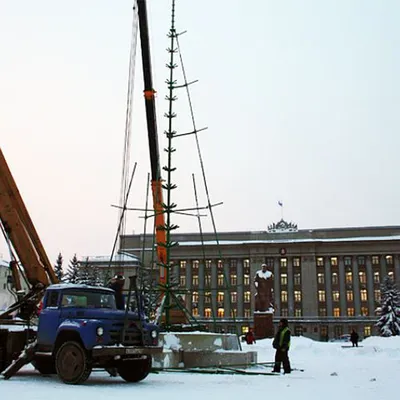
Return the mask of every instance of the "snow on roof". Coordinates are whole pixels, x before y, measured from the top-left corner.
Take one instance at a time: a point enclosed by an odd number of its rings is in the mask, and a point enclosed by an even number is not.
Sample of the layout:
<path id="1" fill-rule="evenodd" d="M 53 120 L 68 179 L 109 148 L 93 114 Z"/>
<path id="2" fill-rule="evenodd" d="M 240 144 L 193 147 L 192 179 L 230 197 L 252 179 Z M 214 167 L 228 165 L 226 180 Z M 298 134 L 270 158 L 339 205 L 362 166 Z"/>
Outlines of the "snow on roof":
<path id="1" fill-rule="evenodd" d="M 60 284 L 55 284 L 48 287 L 47 290 L 51 290 L 53 289 L 57 290 L 64 289 L 86 289 L 97 290 L 113 292 L 113 290 L 108 288 L 102 287 L 93 286 L 82 284 L 76 284 L 62 283 Z"/>
<path id="2" fill-rule="evenodd" d="M 112 262 L 115 263 L 139 263 L 139 257 L 136 256 L 129 253 L 123 252 L 119 252 L 114 255 L 113 258 Z M 110 255 L 106 255 L 108 256 L 87 256 L 81 257 L 81 262 L 98 263 L 108 263 L 110 260 Z"/>

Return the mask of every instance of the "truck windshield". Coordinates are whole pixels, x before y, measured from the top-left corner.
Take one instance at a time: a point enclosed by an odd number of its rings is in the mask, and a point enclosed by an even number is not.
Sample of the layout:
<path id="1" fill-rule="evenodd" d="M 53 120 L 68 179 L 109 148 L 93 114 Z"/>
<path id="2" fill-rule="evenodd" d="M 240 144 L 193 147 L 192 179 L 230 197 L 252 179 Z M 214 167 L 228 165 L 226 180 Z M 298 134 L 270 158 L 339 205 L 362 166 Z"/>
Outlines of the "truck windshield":
<path id="1" fill-rule="evenodd" d="M 112 293 L 97 291 L 82 291 L 76 290 L 74 291 L 70 291 L 63 293 L 62 298 L 61 304 L 63 308 L 70 307 L 98 308 L 107 308 L 114 309 L 116 308 L 114 295 Z"/>

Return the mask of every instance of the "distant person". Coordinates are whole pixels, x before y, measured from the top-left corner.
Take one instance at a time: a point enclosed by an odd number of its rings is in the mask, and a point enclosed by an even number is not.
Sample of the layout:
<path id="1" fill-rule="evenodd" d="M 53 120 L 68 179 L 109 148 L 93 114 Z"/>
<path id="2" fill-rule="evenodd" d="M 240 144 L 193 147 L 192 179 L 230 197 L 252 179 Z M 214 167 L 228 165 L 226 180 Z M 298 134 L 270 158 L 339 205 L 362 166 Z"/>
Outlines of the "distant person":
<path id="1" fill-rule="evenodd" d="M 350 336 L 350 340 L 352 343 L 352 347 L 358 347 L 359 336 L 357 332 L 353 329 Z"/>
<path id="2" fill-rule="evenodd" d="M 246 332 L 245 339 L 247 344 L 251 345 L 256 343 L 255 336 L 251 328 L 250 327 L 247 333 Z"/>
<path id="3" fill-rule="evenodd" d="M 125 281 L 125 279 L 123 275 L 117 275 L 113 278 L 112 278 L 108 286 L 110 289 L 114 290 L 115 294 L 115 298 L 116 304 L 117 309 L 124 310 L 125 308 L 125 304 L 123 294 L 123 288 Z"/>
<path id="4" fill-rule="evenodd" d="M 291 334 L 288 325 L 288 320 L 284 318 L 279 321 L 278 331 L 273 341 L 273 348 L 276 349 L 275 358 L 275 362 L 273 372 L 280 373 L 281 367 L 281 362 L 283 365 L 284 373 L 286 374 L 291 373 L 291 368 L 288 354 L 290 346 Z"/>

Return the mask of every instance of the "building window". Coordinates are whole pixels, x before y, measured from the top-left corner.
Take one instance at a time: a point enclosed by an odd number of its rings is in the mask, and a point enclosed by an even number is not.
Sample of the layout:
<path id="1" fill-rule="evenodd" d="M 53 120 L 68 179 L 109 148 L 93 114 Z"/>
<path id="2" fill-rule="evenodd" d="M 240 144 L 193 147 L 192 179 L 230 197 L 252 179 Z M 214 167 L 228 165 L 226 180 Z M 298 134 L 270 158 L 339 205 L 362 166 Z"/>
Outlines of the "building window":
<path id="1" fill-rule="evenodd" d="M 211 269 L 211 265 L 212 261 L 210 260 L 206 260 L 205 264 L 205 268 L 207 269 Z"/>
<path id="2" fill-rule="evenodd" d="M 237 292 L 231 292 L 231 301 L 232 303 L 236 303 L 237 301 Z"/>
<path id="3" fill-rule="evenodd" d="M 198 292 L 193 292 L 192 295 L 192 303 L 198 303 L 199 299 L 199 296 Z"/>
<path id="4" fill-rule="evenodd" d="M 217 267 L 219 270 L 223 269 L 223 262 L 222 260 L 218 260 L 217 263 Z"/>
<path id="5" fill-rule="evenodd" d="M 245 309 L 244 312 L 244 317 L 246 318 L 250 318 L 251 316 L 251 310 L 249 309 Z"/>
<path id="6" fill-rule="evenodd" d="M 354 308 L 352 307 L 348 307 L 347 310 L 347 316 L 354 316 Z"/>
<path id="7" fill-rule="evenodd" d="M 348 302 L 352 302 L 353 300 L 353 291 L 349 290 L 347 290 L 346 293 L 346 297 Z"/>
<path id="8" fill-rule="evenodd" d="M 230 278 L 230 283 L 232 286 L 236 286 L 237 284 L 237 275 L 231 275 Z"/>
<path id="9" fill-rule="evenodd" d="M 364 316 L 368 316 L 368 307 L 361 307 L 361 315 Z"/>
<path id="10" fill-rule="evenodd" d="M 300 259 L 299 257 L 295 257 L 294 259 L 293 257 L 293 266 L 296 267 L 300 267 Z"/>
<path id="11" fill-rule="evenodd" d="M 232 310 L 231 308 L 230 316 L 231 314 L 231 318 L 236 318 L 237 316 L 237 310 L 238 309 L 234 308 Z"/>
<path id="12" fill-rule="evenodd" d="M 221 303 L 222 302 L 224 301 L 224 292 L 218 292 L 217 295 L 217 302 Z"/>
<path id="13" fill-rule="evenodd" d="M 318 298 L 319 302 L 324 302 L 326 301 L 326 297 L 325 292 L 324 290 L 319 290 L 318 293 Z"/>
<path id="14" fill-rule="evenodd" d="M 294 285 L 301 285 L 301 274 L 299 273 L 295 273 L 294 276 Z"/>
<path id="15" fill-rule="evenodd" d="M 217 312 L 218 318 L 223 318 L 224 316 L 224 309 L 222 308 L 218 308 Z"/>
<path id="16" fill-rule="evenodd" d="M 357 259 L 358 265 L 361 266 L 365 266 L 365 257 L 363 256 L 359 256 Z"/>
<path id="17" fill-rule="evenodd" d="M 281 301 L 283 302 L 287 302 L 288 300 L 288 295 L 287 291 L 281 291 Z"/>
<path id="18" fill-rule="evenodd" d="M 338 261 L 337 257 L 332 257 L 330 258 L 331 266 L 336 266 L 338 265 Z"/>
<path id="19" fill-rule="evenodd" d="M 282 308 L 281 311 L 281 316 L 283 317 L 287 317 L 288 315 L 288 309 L 286 308 Z"/>
<path id="20" fill-rule="evenodd" d="M 180 268 L 181 270 L 186 268 L 186 266 L 187 262 L 185 261 L 180 261 Z"/>
<path id="21" fill-rule="evenodd" d="M 380 282 L 380 273 L 377 271 L 375 271 L 373 275 L 374 283 L 379 284 Z"/>
<path id="22" fill-rule="evenodd" d="M 268 267 L 274 267 L 274 258 L 269 257 L 266 259 L 266 263 Z"/>
<path id="23" fill-rule="evenodd" d="M 324 284 L 325 282 L 324 273 L 318 273 L 317 278 L 318 284 Z"/>
<path id="24" fill-rule="evenodd" d="M 340 295 L 339 291 L 333 291 L 332 293 L 332 297 L 333 301 L 337 301 L 335 302 L 339 301 Z"/>
<path id="25" fill-rule="evenodd" d="M 361 297 L 361 301 L 368 301 L 367 290 L 364 289 L 360 291 Z"/>
<path id="26" fill-rule="evenodd" d="M 332 272 L 332 284 L 335 285 L 339 284 L 338 273 L 334 272 L 333 274 Z"/>
<path id="27" fill-rule="evenodd" d="M 248 303 L 249 302 L 250 302 L 251 295 L 250 291 L 246 291 L 245 293 L 244 291 L 244 302 Z"/>
<path id="28" fill-rule="evenodd" d="M 205 286 L 208 286 L 208 288 L 211 284 L 211 275 L 206 275 L 204 276 L 205 282 Z"/>
<path id="29" fill-rule="evenodd" d="M 302 310 L 300 309 L 295 309 L 295 316 L 297 317 L 301 317 L 302 315 Z"/>
<path id="30" fill-rule="evenodd" d="M 352 276 L 352 272 L 346 272 L 346 282 L 347 284 L 351 284 L 353 280 Z"/>
<path id="31" fill-rule="evenodd" d="M 280 267 L 282 268 L 286 268 L 287 266 L 287 258 L 281 258 L 280 261 Z"/>
<path id="32" fill-rule="evenodd" d="M 199 311 L 197 307 L 193 307 L 195 308 L 192 308 L 192 315 L 195 316 L 199 316 Z"/>
<path id="33" fill-rule="evenodd" d="M 386 258 L 386 264 L 389 265 L 393 265 L 393 257 L 390 255 L 388 255 L 384 258 Z"/>
<path id="34" fill-rule="evenodd" d="M 389 271 L 391 272 L 387 272 L 389 273 L 387 274 L 390 279 L 393 280 L 394 278 L 394 272 L 393 271 Z"/>
<path id="35" fill-rule="evenodd" d="M 365 326 L 364 329 L 364 336 L 365 338 L 369 336 L 371 336 L 371 326 Z"/>
<path id="36" fill-rule="evenodd" d="M 301 302 L 302 294 L 301 296 L 301 291 L 294 291 L 294 301 L 297 302 Z"/>
<path id="37" fill-rule="evenodd" d="M 340 317 L 340 308 L 338 307 L 334 307 L 333 310 L 333 316 L 336 317 Z"/>
<path id="38" fill-rule="evenodd" d="M 198 260 L 194 260 L 192 263 L 192 269 L 194 270 L 198 270 L 199 268 L 199 262 Z"/>
<path id="39" fill-rule="evenodd" d="M 326 317 L 327 315 L 327 309 L 325 308 L 319 308 L 319 316 Z"/>
<path id="40" fill-rule="evenodd" d="M 205 308 L 204 313 L 204 317 L 207 318 L 211 318 L 212 314 L 211 308 Z"/>
<path id="41" fill-rule="evenodd" d="M 378 265 L 380 264 L 380 260 L 379 258 L 381 257 L 377 256 L 372 256 L 372 264 L 374 265 Z"/>
<path id="42" fill-rule="evenodd" d="M 318 266 L 324 266 L 324 258 L 322 257 L 317 257 L 316 264 Z"/>
<path id="43" fill-rule="evenodd" d="M 379 289 L 378 290 L 374 290 L 374 299 L 376 302 L 380 302 L 381 300 L 381 293 Z"/>
<path id="44" fill-rule="evenodd" d="M 192 285 L 194 286 L 198 286 L 199 284 L 199 276 L 197 275 L 193 275 L 192 278 Z"/>
<path id="45" fill-rule="evenodd" d="M 285 273 L 283 274 L 281 274 L 281 285 L 287 285 L 287 274 Z"/>
<path id="46" fill-rule="evenodd" d="M 344 265 L 346 266 L 350 266 L 352 265 L 352 261 L 351 257 L 347 256 L 348 257 L 344 257 Z"/>
<path id="47" fill-rule="evenodd" d="M 186 276 L 184 275 L 180 275 L 180 286 L 185 287 L 186 285 Z"/>
<path id="48" fill-rule="evenodd" d="M 366 284 L 367 280 L 366 279 L 366 273 L 362 271 L 360 271 L 359 274 L 359 279 L 360 283 L 365 284 Z"/>
<path id="49" fill-rule="evenodd" d="M 223 286 L 224 284 L 224 276 L 223 274 L 219 274 L 218 277 L 218 286 Z"/>
<path id="50" fill-rule="evenodd" d="M 244 275 L 244 285 L 246 286 L 250 285 L 250 276 L 248 275 Z"/>
<path id="51" fill-rule="evenodd" d="M 206 292 L 205 291 L 204 296 L 205 303 L 209 303 L 207 304 L 211 303 L 211 292 Z"/>

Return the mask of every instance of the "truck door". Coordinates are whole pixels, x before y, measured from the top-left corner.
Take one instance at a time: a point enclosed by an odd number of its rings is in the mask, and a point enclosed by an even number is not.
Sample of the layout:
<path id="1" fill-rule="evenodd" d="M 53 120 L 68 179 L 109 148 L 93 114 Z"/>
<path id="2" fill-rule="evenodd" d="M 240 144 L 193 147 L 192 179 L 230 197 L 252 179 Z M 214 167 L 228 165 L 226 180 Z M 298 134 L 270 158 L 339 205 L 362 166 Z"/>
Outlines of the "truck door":
<path id="1" fill-rule="evenodd" d="M 44 300 L 43 304 L 44 304 L 39 316 L 39 321 L 37 338 L 39 347 L 42 351 L 51 351 L 55 341 L 58 328 L 60 321 L 60 315 L 61 313 L 59 304 L 60 291 L 56 290 L 49 290 L 46 294 Z"/>

